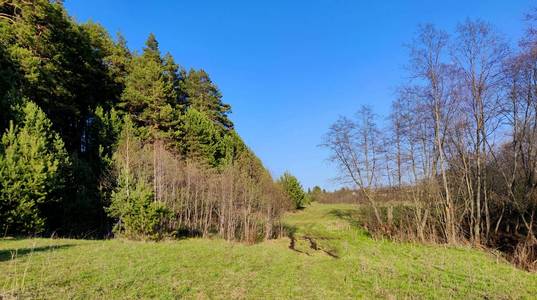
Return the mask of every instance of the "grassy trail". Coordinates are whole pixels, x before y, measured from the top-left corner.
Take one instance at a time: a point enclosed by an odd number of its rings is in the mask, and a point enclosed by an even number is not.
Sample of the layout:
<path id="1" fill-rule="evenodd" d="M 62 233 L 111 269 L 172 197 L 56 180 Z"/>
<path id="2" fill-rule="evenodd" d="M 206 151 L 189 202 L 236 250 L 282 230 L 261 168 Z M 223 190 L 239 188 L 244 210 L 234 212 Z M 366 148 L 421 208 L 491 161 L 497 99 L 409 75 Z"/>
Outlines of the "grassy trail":
<path id="1" fill-rule="evenodd" d="M 169 298 L 224 299 L 295 298 L 320 299 L 390 298 L 533 299 L 537 298 L 537 275 L 522 271 L 489 254 L 466 248 L 453 248 L 372 240 L 356 223 L 356 208 L 348 205 L 327 205 L 315 204 L 303 211 L 287 214 L 285 222 L 292 232 L 292 237 L 273 240 L 251 246 L 214 239 L 189 239 L 156 243 L 115 240 L 98 241 L 57 239 L 0 239 L 0 298 L 48 298 L 52 299 L 75 298 Z"/>

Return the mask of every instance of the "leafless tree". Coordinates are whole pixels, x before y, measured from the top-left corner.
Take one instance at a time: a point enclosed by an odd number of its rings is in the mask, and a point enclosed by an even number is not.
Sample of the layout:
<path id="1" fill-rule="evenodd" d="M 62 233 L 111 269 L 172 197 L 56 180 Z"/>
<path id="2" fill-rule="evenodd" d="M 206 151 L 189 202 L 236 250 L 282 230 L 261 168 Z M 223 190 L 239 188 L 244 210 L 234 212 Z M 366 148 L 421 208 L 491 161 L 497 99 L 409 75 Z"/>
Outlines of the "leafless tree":
<path id="1" fill-rule="evenodd" d="M 449 242 L 456 242 L 457 234 L 455 219 L 455 210 L 448 180 L 445 152 L 446 137 L 451 123 L 451 117 L 458 103 L 453 95 L 454 87 L 452 79 L 453 68 L 445 62 L 448 43 L 448 34 L 437 29 L 431 24 L 427 24 L 420 27 L 417 37 L 410 47 L 410 63 L 408 68 L 415 87 L 409 90 L 417 103 L 420 110 L 416 114 L 421 113 L 430 114 L 426 117 L 432 122 L 423 125 L 430 128 L 432 134 L 433 148 L 431 170 L 428 180 L 435 181 L 440 174 L 442 189 L 438 196 L 442 200 L 445 225 L 444 229 L 446 238 Z"/>
<path id="2" fill-rule="evenodd" d="M 476 174 L 475 179 L 474 197 L 475 207 L 472 211 L 473 237 L 475 243 L 480 244 L 483 232 L 482 214 L 485 218 L 484 235 L 489 236 L 491 225 L 489 210 L 489 197 L 487 183 L 487 172 L 485 166 L 488 156 L 488 148 L 491 143 L 490 139 L 498 125 L 499 98 L 501 89 L 505 76 L 502 70 L 503 63 L 509 54 L 509 48 L 502 38 L 493 28 L 490 24 L 480 20 L 474 21 L 468 20 L 457 27 L 457 35 L 452 48 L 452 58 L 461 75 L 466 90 L 464 102 L 467 109 L 471 114 L 471 121 L 468 136 L 472 140 Z"/>
<path id="3" fill-rule="evenodd" d="M 499 248 L 507 252 L 514 262 L 529 269 L 537 269 L 537 240 L 535 236 L 537 208 L 537 31 L 532 25 L 520 45 L 520 52 L 513 55 L 503 38 L 487 22 L 467 20 L 457 27 L 454 39 L 432 25 L 421 26 L 416 37 L 409 46 L 410 58 L 407 68 L 410 80 L 399 88 L 389 119 L 391 128 L 382 137 L 378 135 L 373 112 L 363 108 L 355 121 L 342 117 L 332 126 L 325 137 L 324 144 L 331 152 L 331 158 L 340 168 L 342 177 L 349 180 L 363 192 L 374 209 L 374 216 L 378 223 L 390 212 L 378 209 L 379 199 L 397 199 L 412 205 L 401 203 L 397 226 L 385 234 L 397 239 L 404 238 L 453 243 L 468 240 L 476 244 Z M 537 19 L 537 11 L 527 17 L 533 25 Z"/>
<path id="4" fill-rule="evenodd" d="M 359 188 L 371 205 L 374 211 L 378 223 L 383 224 L 377 205 L 375 197 L 375 191 L 382 183 L 381 167 L 382 151 L 382 138 L 375 121 L 375 116 L 370 107 L 364 106 L 356 113 L 356 119 L 352 120 L 344 117 L 340 118 L 335 124 L 330 127 L 329 131 L 325 136 L 324 141 L 322 145 L 330 149 L 332 153 L 331 160 L 337 164 L 344 175 L 343 178 L 350 178 L 355 185 Z"/>

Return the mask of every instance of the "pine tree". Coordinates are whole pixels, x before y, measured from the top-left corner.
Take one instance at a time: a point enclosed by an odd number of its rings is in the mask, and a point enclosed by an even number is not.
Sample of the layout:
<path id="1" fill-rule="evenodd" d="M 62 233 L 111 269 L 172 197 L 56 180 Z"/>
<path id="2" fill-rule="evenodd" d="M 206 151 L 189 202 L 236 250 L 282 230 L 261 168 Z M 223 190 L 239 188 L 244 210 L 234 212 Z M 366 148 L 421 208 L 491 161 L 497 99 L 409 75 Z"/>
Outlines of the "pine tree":
<path id="1" fill-rule="evenodd" d="M 69 152 L 80 152 L 80 139 L 84 131 L 88 115 L 99 101 L 109 101 L 111 84 L 108 80 L 106 66 L 102 52 L 92 40 L 91 35 L 69 17 L 60 2 L 44 0 L 27 1 L 19 0 L 11 0 L 1 4 L 6 13 L 5 18 L 0 18 L 0 39 L 5 46 L 6 54 L 14 61 L 24 81 L 20 86 L 20 96 L 29 99 L 39 105 L 51 120 L 64 141 Z"/>
<path id="2" fill-rule="evenodd" d="M 168 58 L 166 65 L 161 58 L 158 43 L 152 33 L 148 39 L 142 55 L 133 58 L 129 73 L 126 78 L 125 87 L 121 99 L 120 107 L 127 112 L 131 116 L 138 126 L 144 127 L 147 131 L 148 136 L 166 135 L 172 128 L 178 124 L 180 111 L 178 104 L 178 100 L 174 78 L 176 77 L 170 74 L 177 71 Z"/>
<path id="3" fill-rule="evenodd" d="M 303 208 L 306 204 L 306 195 L 300 183 L 296 177 L 292 175 L 288 172 L 286 172 L 277 180 L 294 204 L 295 208 L 298 209 Z"/>
<path id="4" fill-rule="evenodd" d="M 7 132 L 2 136 L 0 156 L 0 228 L 3 232 L 26 233 L 38 233 L 45 229 L 45 217 L 40 210 L 41 206 L 49 202 L 57 201 L 58 191 L 62 189 L 69 160 L 60 136 L 52 130 L 52 123 L 34 103 L 28 102 L 24 108 L 24 120 L 21 127 L 15 126 L 12 122 Z"/>
<path id="5" fill-rule="evenodd" d="M 177 146 L 184 157 L 200 161 L 205 162 L 209 165 L 214 167 L 218 165 L 220 157 L 219 150 L 221 139 L 221 132 L 217 127 L 205 114 L 194 109 L 189 109 L 181 118 L 181 123 L 178 135 L 178 141 Z"/>
<path id="6" fill-rule="evenodd" d="M 216 124 L 226 129 L 233 129 L 233 124 L 227 115 L 232 111 L 230 105 L 223 103 L 221 94 L 216 85 L 212 82 L 207 73 L 203 70 L 196 71 L 196 70 L 191 69 L 182 83 L 182 89 L 185 94 L 188 107 L 193 108 L 204 113 Z"/>
<path id="7" fill-rule="evenodd" d="M 218 166 L 222 168 L 230 165 L 239 159 L 243 153 L 250 151 L 235 130 L 231 130 L 226 132 L 222 139 L 220 140 L 218 150 L 219 155 L 219 159 Z"/>
<path id="8" fill-rule="evenodd" d="M 105 72 L 100 75 L 106 78 L 105 82 L 106 86 L 105 92 L 107 92 L 100 106 L 106 104 L 110 105 L 119 99 L 125 86 L 125 82 L 128 72 L 128 68 L 132 59 L 132 55 L 128 49 L 126 40 L 121 34 L 117 34 L 117 42 L 115 42 L 105 28 L 99 24 L 91 22 L 81 25 L 81 30 L 88 35 L 89 40 L 94 51 L 106 68 Z"/>
<path id="9" fill-rule="evenodd" d="M 180 99 L 184 98 L 184 94 L 181 88 L 181 83 L 186 76 L 184 69 L 176 63 L 173 57 L 170 53 L 166 53 L 163 59 L 163 75 L 165 79 L 168 83 L 172 85 L 173 93 L 170 94 L 170 101 L 175 104 L 177 104 L 180 108 L 184 109 L 184 102 Z"/>

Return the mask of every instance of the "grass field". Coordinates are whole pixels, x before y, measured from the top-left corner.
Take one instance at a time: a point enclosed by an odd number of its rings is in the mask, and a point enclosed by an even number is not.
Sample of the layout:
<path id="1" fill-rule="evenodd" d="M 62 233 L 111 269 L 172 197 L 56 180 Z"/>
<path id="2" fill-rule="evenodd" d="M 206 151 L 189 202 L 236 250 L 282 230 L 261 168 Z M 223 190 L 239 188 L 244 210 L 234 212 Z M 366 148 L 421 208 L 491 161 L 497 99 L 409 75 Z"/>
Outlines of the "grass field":
<path id="1" fill-rule="evenodd" d="M 156 243 L 115 240 L 98 241 L 59 239 L 0 239 L 0 299 L 19 298 L 97 298 L 101 299 L 118 298 L 246 298 L 250 299 L 271 298 L 306 298 L 310 299 L 355 298 L 389 298 L 533 299 L 537 298 L 537 275 L 516 269 L 500 258 L 477 250 L 373 240 L 356 224 L 356 209 L 349 205 L 329 205 L 315 204 L 303 211 L 288 214 L 284 220 L 292 233 L 292 237 L 269 241 L 254 245 L 247 245 L 220 240 L 189 239 Z"/>

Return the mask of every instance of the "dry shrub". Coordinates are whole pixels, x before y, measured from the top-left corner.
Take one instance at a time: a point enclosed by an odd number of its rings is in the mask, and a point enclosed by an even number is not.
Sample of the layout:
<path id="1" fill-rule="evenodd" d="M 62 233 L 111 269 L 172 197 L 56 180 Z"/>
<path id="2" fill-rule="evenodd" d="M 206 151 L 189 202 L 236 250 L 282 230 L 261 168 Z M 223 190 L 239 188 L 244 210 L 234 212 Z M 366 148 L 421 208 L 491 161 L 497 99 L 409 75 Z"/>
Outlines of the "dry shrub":
<path id="1" fill-rule="evenodd" d="M 373 237 L 380 238 L 386 238 L 396 241 L 411 241 L 431 243 L 439 243 L 445 240 L 441 235 L 441 225 L 436 218 L 431 217 L 430 209 L 419 207 L 411 203 L 403 203 L 391 202 L 378 207 L 382 222 L 379 223 L 372 209 L 369 205 L 363 205 L 360 210 L 360 219 L 363 225 Z"/>
<path id="2" fill-rule="evenodd" d="M 528 235 L 526 239 L 518 243 L 514 251 L 508 258 L 517 266 L 527 270 L 533 271 L 537 271 L 537 239 L 532 235 Z"/>

